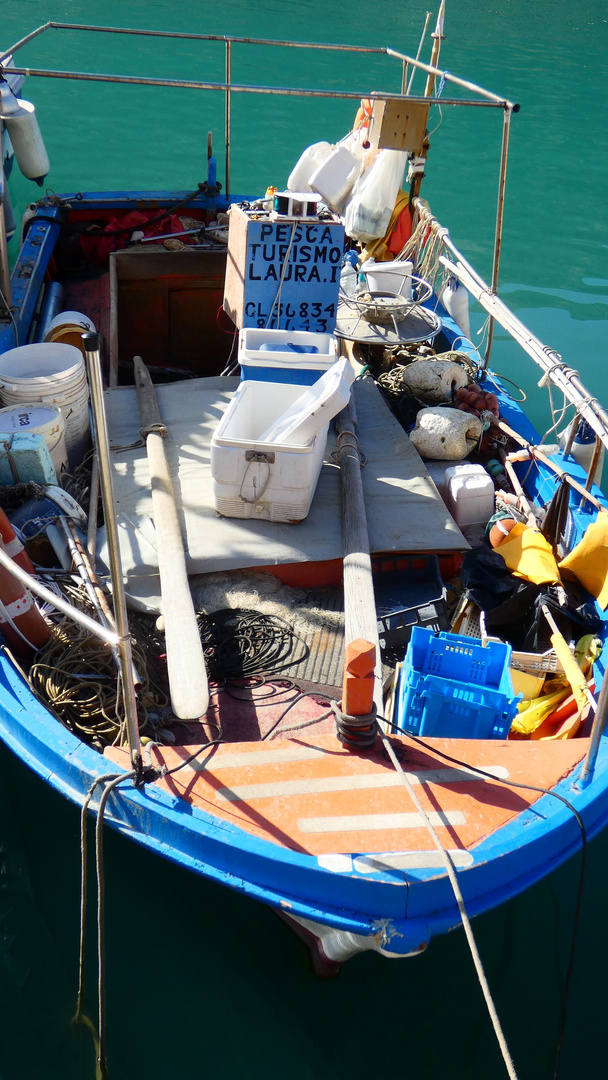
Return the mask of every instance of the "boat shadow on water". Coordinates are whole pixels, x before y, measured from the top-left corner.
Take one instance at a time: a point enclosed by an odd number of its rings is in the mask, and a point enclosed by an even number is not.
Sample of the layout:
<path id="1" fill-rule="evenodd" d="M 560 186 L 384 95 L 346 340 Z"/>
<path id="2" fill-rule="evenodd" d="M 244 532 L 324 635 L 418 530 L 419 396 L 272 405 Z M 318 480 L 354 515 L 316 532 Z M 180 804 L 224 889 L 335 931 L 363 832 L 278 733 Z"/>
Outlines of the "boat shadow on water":
<path id="1" fill-rule="evenodd" d="M 503 1067 L 485 1018 L 485 1010 L 462 930 L 437 939 L 423 955 L 406 966 L 387 964 L 377 955 L 365 952 L 346 964 L 337 979 L 321 983 L 311 971 L 307 950 L 268 908 L 159 860 L 109 830 L 105 842 L 109 1076 L 118 1080 L 163 1079 L 178 1069 L 180 1075 L 280 1080 L 288 1073 L 296 1080 L 407 1075 L 475 1080 L 501 1076 Z M 90 1030 L 73 1024 L 76 1003 L 80 881 L 79 814 L 4 748 L 0 750 L 0 844 L 2 849 L 0 1067 L 3 1080 L 43 1075 L 50 1080 L 86 1080 L 95 1076 L 95 1042 Z M 476 921 L 476 936 L 521 1080 L 550 1080 L 552 1073 L 578 883 L 578 858 L 525 893 Z M 565 1034 L 561 1075 L 568 1080 L 593 1073 L 604 1051 L 600 1015 L 603 971 L 608 960 L 602 926 L 608 852 L 605 833 L 590 845 L 585 896 Z M 90 912 L 85 1013 L 96 1015 L 95 919 Z M 369 1014 L 369 1034 L 345 1037 L 364 1001 Z M 387 1031 L 383 1013 L 395 1013 Z"/>

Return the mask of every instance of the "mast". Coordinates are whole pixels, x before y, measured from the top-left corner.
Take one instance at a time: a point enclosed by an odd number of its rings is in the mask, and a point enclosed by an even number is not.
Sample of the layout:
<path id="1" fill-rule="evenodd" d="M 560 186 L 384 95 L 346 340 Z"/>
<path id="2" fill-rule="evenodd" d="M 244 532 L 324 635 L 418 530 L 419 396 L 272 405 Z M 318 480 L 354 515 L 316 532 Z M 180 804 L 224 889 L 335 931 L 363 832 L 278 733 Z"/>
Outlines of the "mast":
<path id="1" fill-rule="evenodd" d="M 435 29 L 432 34 L 433 44 L 430 67 L 437 68 L 441 49 L 441 43 L 444 39 L 445 0 L 441 0 Z M 418 196 L 422 180 L 424 176 L 423 165 L 414 174 L 410 187 L 410 208 L 414 198 Z M 424 95 L 426 97 L 432 97 L 434 92 L 435 74 L 428 72 Z M 421 158 L 426 159 L 430 146 L 428 130 L 425 134 Z"/>

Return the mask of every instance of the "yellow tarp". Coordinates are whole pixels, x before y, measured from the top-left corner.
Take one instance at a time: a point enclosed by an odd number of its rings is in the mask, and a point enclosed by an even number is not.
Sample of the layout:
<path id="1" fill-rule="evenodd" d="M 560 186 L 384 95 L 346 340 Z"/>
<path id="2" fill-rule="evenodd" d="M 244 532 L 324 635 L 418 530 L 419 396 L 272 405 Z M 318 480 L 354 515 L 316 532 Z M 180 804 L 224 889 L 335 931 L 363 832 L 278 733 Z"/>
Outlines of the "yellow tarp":
<path id="1" fill-rule="evenodd" d="M 522 523 L 517 523 L 495 550 L 504 560 L 506 565 L 516 577 L 522 578 L 536 584 L 556 583 L 560 581 L 559 571 L 550 545 L 541 532 Z"/>
<path id="2" fill-rule="evenodd" d="M 595 521 L 589 525 L 582 539 L 566 557 L 559 564 L 560 571 L 567 577 L 574 577 L 596 598 L 603 611 L 608 605 L 608 512 L 600 511 Z"/>
<path id="3" fill-rule="evenodd" d="M 518 707 L 518 712 L 511 725 L 511 731 L 516 732 L 521 735 L 528 736 L 570 695 L 570 687 L 566 686 L 556 692 L 540 697 L 529 702 L 522 702 Z"/>

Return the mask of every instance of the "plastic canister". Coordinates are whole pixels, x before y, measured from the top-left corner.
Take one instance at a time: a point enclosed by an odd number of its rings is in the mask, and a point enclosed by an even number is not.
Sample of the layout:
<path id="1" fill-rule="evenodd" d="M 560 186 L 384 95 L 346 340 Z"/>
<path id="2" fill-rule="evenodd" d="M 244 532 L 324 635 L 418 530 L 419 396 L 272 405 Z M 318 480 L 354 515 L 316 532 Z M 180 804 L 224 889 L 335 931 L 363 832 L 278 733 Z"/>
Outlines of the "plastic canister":
<path id="1" fill-rule="evenodd" d="M 68 461 L 65 437 L 65 420 L 59 406 L 47 404 L 33 403 L 31 404 L 13 405 L 0 409 L 0 441 L 3 437 L 25 432 L 43 436 L 48 449 L 58 479 L 68 466 Z"/>
<path id="2" fill-rule="evenodd" d="M 320 194 L 330 208 L 336 212 L 340 213 L 362 169 L 362 162 L 345 145 L 337 145 L 314 171 L 309 179 L 309 185 L 312 189 Z"/>
<path id="3" fill-rule="evenodd" d="M 413 272 L 413 262 L 404 260 L 377 263 L 372 260 L 367 260 L 363 265 L 362 269 L 369 291 L 374 292 L 393 294 L 411 299 L 412 289 L 411 277 Z"/>
<path id="4" fill-rule="evenodd" d="M 311 175 L 320 164 L 332 152 L 332 144 L 322 141 L 311 145 L 304 150 L 289 177 L 287 186 L 290 191 L 298 192 L 312 191 L 309 182 Z"/>
<path id="5" fill-rule="evenodd" d="M 494 503 L 495 495 L 493 482 L 483 466 L 467 463 L 447 468 L 445 474 L 447 493 L 446 504 L 457 525 L 464 526 L 487 523 L 494 512 Z"/>

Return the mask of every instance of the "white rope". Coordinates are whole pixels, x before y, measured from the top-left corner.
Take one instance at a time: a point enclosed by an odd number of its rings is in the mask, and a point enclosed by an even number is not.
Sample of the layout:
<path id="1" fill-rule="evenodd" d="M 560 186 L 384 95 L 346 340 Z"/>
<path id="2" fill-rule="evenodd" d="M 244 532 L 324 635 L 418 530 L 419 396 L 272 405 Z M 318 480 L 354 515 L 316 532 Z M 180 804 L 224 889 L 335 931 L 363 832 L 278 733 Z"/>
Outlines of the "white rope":
<path id="1" fill-rule="evenodd" d="M 390 742 L 378 724 L 378 729 L 385 749 L 419 813 L 422 817 L 429 833 L 437 849 L 441 854 L 454 894 L 462 923 L 487 1008 L 510 1080 L 518 1080 L 514 1065 L 500 1022 L 476 943 L 452 859 L 444 847 L 437 833 L 416 794 L 394 751 Z"/>
<path id="2" fill-rule="evenodd" d="M 297 221 L 293 223 L 291 235 L 283 263 L 277 292 L 273 301 L 267 321 L 266 327 L 269 327 L 274 315 L 275 306 L 277 309 L 276 320 L 278 329 L 280 325 L 280 301 L 283 284 L 287 269 L 291 250 L 296 233 Z"/>

